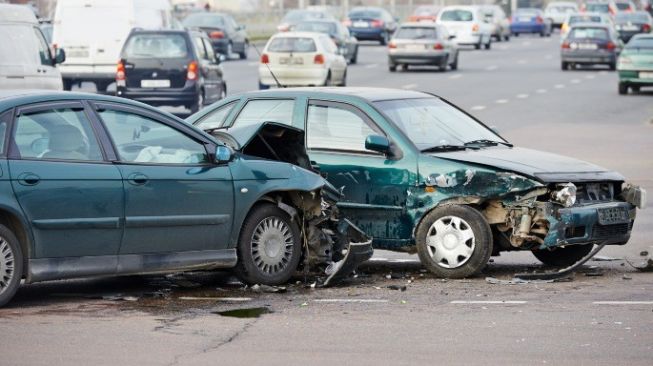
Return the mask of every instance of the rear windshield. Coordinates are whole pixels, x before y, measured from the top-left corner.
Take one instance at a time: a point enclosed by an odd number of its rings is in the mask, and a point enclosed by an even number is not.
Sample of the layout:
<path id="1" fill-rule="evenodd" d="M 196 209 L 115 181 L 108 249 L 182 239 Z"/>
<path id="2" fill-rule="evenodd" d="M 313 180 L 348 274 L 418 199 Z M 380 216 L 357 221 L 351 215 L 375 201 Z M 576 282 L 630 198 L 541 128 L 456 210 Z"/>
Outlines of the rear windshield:
<path id="1" fill-rule="evenodd" d="M 416 15 L 420 15 L 424 16 L 431 15 L 436 15 L 438 11 L 438 8 L 430 6 L 420 6 L 418 7 L 417 7 L 413 14 Z"/>
<path id="2" fill-rule="evenodd" d="M 587 4 L 586 6 L 586 10 L 590 12 L 605 12 L 605 13 L 609 12 L 609 6 L 606 2 L 606 4 Z"/>
<path id="3" fill-rule="evenodd" d="M 618 13 L 616 16 L 615 21 L 618 23 L 635 22 L 642 23 L 646 23 L 649 21 L 649 17 L 647 14 L 643 13 Z"/>
<path id="4" fill-rule="evenodd" d="M 439 18 L 443 21 L 473 21 L 473 12 L 466 10 L 445 10 Z"/>
<path id="5" fill-rule="evenodd" d="M 2 46 L 0 46 L 0 67 L 3 65 L 32 65 L 41 64 L 39 41 L 36 35 L 35 30 L 32 25 L 0 25 L 0 38 L 2 41 Z"/>
<path id="6" fill-rule="evenodd" d="M 605 40 L 609 39 L 608 31 L 604 28 L 574 28 L 571 32 L 569 37 L 575 39 L 598 39 Z"/>
<path id="7" fill-rule="evenodd" d="M 333 34 L 337 33 L 336 24 L 332 23 L 320 22 L 301 22 L 295 26 L 294 30 L 296 31 L 319 32 L 317 33 Z"/>
<path id="8" fill-rule="evenodd" d="M 520 16 L 529 16 L 534 17 L 540 15 L 540 13 L 538 10 L 534 9 L 517 9 L 517 12 L 516 10 L 515 15 Z"/>
<path id="9" fill-rule="evenodd" d="M 192 14 L 187 17 L 183 22 L 183 26 L 198 27 L 225 27 L 225 21 L 223 17 L 218 15 L 210 14 Z"/>
<path id="10" fill-rule="evenodd" d="M 625 48 L 628 49 L 642 49 L 653 50 L 653 37 L 637 37 L 639 38 L 634 38 L 627 44 Z"/>
<path id="11" fill-rule="evenodd" d="M 331 18 L 325 13 L 312 11 L 294 10 L 286 14 L 282 21 L 286 22 L 289 21 L 296 21 L 316 19 L 324 19 Z"/>
<path id="12" fill-rule="evenodd" d="M 555 6 L 551 6 L 547 8 L 547 12 L 556 13 L 570 13 L 578 11 L 575 7 L 571 6 L 563 6 L 557 5 Z"/>
<path id="13" fill-rule="evenodd" d="M 185 38 L 179 34 L 136 34 L 129 38 L 126 44 L 123 57 L 128 58 L 184 58 L 188 56 L 188 50 Z"/>
<path id="14" fill-rule="evenodd" d="M 315 52 L 317 51 L 315 43 L 312 38 L 302 37 L 279 37 L 271 40 L 269 45 L 266 51 L 273 52 Z"/>
<path id="15" fill-rule="evenodd" d="M 438 38 L 437 35 L 436 29 L 432 27 L 403 27 L 399 29 L 394 37 L 397 39 L 434 39 Z"/>
<path id="16" fill-rule="evenodd" d="M 631 8 L 630 3 L 616 3 L 616 7 L 620 10 L 626 10 Z"/>
<path id="17" fill-rule="evenodd" d="M 349 18 L 369 18 L 374 19 L 379 18 L 381 17 L 381 13 L 380 11 L 370 10 L 360 10 L 358 11 L 353 11 L 348 14 Z"/>
<path id="18" fill-rule="evenodd" d="M 592 23 L 601 23 L 601 17 L 599 16 L 592 16 L 585 15 L 581 16 L 574 16 L 570 17 L 569 22 L 570 26 L 572 24 L 585 22 Z"/>

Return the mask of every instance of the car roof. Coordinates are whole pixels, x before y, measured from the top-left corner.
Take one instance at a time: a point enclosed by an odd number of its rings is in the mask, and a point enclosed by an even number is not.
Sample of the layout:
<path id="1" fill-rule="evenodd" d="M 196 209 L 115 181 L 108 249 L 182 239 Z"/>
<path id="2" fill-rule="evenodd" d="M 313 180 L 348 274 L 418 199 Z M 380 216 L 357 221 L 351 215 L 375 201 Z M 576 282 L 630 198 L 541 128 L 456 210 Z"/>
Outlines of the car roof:
<path id="1" fill-rule="evenodd" d="M 0 4 L 0 23 L 21 23 L 38 24 L 38 21 L 34 13 L 31 9 L 24 5 L 6 4 Z"/>
<path id="2" fill-rule="evenodd" d="M 408 99 L 433 97 L 433 95 L 421 92 L 415 91 L 386 88 L 362 87 L 349 87 L 345 88 L 337 87 L 303 87 L 299 88 L 285 88 L 260 91 L 245 92 L 237 95 L 239 97 L 245 96 L 250 97 L 294 97 L 310 95 L 312 97 L 324 99 L 337 99 L 345 97 L 352 97 L 363 101 L 372 102 L 386 100 Z"/>

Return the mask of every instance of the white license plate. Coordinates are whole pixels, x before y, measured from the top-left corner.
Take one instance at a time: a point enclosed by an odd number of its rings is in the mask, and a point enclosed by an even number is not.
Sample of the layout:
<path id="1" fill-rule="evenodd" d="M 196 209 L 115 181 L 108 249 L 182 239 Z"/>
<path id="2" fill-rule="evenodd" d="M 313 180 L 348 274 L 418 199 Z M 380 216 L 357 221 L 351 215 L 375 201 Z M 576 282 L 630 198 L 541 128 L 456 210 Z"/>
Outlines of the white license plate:
<path id="1" fill-rule="evenodd" d="M 653 72 L 640 72 L 639 74 L 639 78 L 644 79 L 653 79 Z"/>
<path id="2" fill-rule="evenodd" d="M 370 23 L 362 21 L 364 22 L 354 22 L 353 25 L 354 28 L 365 28 L 369 27 L 369 24 Z"/>
<path id="3" fill-rule="evenodd" d="M 532 17 L 520 17 L 518 18 L 519 22 L 531 22 Z"/>
<path id="4" fill-rule="evenodd" d="M 422 51 L 426 49 L 426 47 L 427 46 L 423 45 L 407 44 L 409 45 L 405 45 L 405 49 L 409 50 L 410 51 Z"/>
<path id="5" fill-rule="evenodd" d="M 581 43 L 578 45 L 578 49 L 585 50 L 594 50 L 598 49 L 598 46 L 595 44 L 587 44 Z"/>
<path id="6" fill-rule="evenodd" d="M 639 30 L 639 27 L 634 25 L 624 25 L 623 27 L 622 25 L 622 30 L 629 31 L 635 31 Z"/>
<path id="7" fill-rule="evenodd" d="M 303 64 L 303 59 L 301 58 L 297 58 L 283 57 L 279 59 L 279 63 L 283 65 L 299 65 Z"/>
<path id="8" fill-rule="evenodd" d="M 169 88 L 170 86 L 170 80 L 141 80 L 141 87 L 146 88 Z"/>

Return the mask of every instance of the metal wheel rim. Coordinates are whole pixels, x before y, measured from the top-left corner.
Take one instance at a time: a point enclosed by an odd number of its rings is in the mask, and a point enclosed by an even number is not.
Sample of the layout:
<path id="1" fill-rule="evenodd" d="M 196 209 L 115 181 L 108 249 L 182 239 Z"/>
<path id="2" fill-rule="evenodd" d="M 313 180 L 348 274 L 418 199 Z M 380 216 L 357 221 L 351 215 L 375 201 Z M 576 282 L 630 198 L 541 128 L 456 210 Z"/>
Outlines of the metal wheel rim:
<path id="1" fill-rule="evenodd" d="M 427 250 L 430 256 L 438 266 L 449 269 L 458 268 L 464 265 L 471 257 L 475 248 L 475 236 L 471 227 L 466 221 L 459 217 L 455 216 L 445 216 L 437 220 L 432 224 L 427 233 L 426 242 Z"/>
<path id="2" fill-rule="evenodd" d="M 277 217 L 272 216 L 264 219 L 257 225 L 252 235 L 251 242 L 251 254 L 255 264 L 260 271 L 265 274 L 274 275 L 283 271 L 290 262 L 292 256 L 295 241 L 290 226 L 284 221 Z"/>
<path id="3" fill-rule="evenodd" d="M 14 254 L 8 242 L 4 238 L 0 237 L 0 293 L 4 292 L 10 284 L 14 276 Z"/>

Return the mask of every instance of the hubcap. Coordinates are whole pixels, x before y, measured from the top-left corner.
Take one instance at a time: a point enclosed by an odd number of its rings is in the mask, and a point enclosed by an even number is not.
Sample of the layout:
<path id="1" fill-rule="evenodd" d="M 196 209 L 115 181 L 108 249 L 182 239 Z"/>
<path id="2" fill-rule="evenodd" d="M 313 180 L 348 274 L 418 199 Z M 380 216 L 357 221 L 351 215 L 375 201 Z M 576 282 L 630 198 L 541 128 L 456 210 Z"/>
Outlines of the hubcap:
<path id="1" fill-rule="evenodd" d="M 455 216 L 445 216 L 433 223 L 428 232 L 426 240 L 427 248 L 429 254 L 436 264 L 444 268 L 457 268 L 465 264 L 473 254 L 475 246 L 475 238 L 474 233 L 469 224 L 464 220 Z"/>
<path id="2" fill-rule="evenodd" d="M 12 250 L 8 243 L 5 239 L 0 237 L 0 293 L 4 292 L 9 285 L 14 275 L 14 255 Z"/>
<path id="3" fill-rule="evenodd" d="M 283 271 L 291 259 L 294 243 L 294 239 L 290 227 L 282 220 L 277 217 L 269 217 L 262 220 L 255 229 L 251 240 L 251 244 L 252 257 L 256 265 L 263 273 L 270 274 L 275 274 Z"/>

